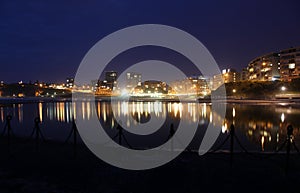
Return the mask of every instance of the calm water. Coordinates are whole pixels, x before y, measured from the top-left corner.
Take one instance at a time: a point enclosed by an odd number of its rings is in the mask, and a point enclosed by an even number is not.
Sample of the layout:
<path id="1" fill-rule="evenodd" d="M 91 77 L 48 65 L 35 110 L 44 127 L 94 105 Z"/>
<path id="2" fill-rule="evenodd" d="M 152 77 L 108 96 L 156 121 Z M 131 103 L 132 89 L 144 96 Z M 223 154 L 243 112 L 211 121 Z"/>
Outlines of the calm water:
<path id="1" fill-rule="evenodd" d="M 8 104 L 4 104 L 0 105 L 0 129 L 2 130 L 5 124 L 5 116 L 9 114 L 13 115 L 12 126 L 15 134 L 19 136 L 29 136 L 34 126 L 34 118 L 39 116 L 42 121 L 41 126 L 44 136 L 48 139 L 63 141 L 67 138 L 72 126 L 72 117 L 75 115 L 82 116 L 82 119 L 88 120 L 95 116 L 97 116 L 108 134 L 112 139 L 117 133 L 117 120 L 122 120 L 120 124 L 128 128 L 137 126 L 138 122 L 145 123 L 151 119 L 155 119 L 162 122 L 162 127 L 155 132 L 146 136 L 138 136 L 125 131 L 125 136 L 132 147 L 137 148 L 148 148 L 155 147 L 165 142 L 168 138 L 171 124 L 176 128 L 180 120 L 190 125 L 197 124 L 198 128 L 190 147 L 196 150 L 199 146 L 208 124 L 215 119 L 221 120 L 223 124 L 221 133 L 214 147 L 216 147 L 225 139 L 228 134 L 228 129 L 232 122 L 235 122 L 238 137 L 244 146 L 251 151 L 271 151 L 282 144 L 286 138 L 286 126 L 291 123 L 294 127 L 294 133 L 296 144 L 300 147 L 299 121 L 300 113 L 300 104 L 227 104 L 226 118 L 224 120 L 212 111 L 210 103 L 185 103 L 163 102 L 117 102 L 112 105 L 108 102 L 96 102 L 95 107 L 89 102 L 81 102 L 73 106 L 71 102 L 48 102 L 40 103 Z M 223 149 L 228 149 L 228 144 L 226 144 Z M 118 119 L 112 118 L 116 115 Z M 237 151 L 240 148 L 236 147 Z"/>

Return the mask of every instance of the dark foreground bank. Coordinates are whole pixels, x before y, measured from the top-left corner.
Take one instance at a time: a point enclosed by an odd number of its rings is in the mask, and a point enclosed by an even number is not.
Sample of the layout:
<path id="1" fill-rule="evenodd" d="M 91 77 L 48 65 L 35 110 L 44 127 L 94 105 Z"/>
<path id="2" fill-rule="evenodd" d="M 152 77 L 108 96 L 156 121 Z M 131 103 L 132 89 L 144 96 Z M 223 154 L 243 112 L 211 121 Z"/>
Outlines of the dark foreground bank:
<path id="1" fill-rule="evenodd" d="M 145 193 L 160 192 L 164 193 L 168 192 L 177 193 L 200 192 L 294 192 L 300 192 L 299 181 L 300 183 L 300 156 L 296 154 L 291 155 L 290 159 L 289 172 L 285 173 L 285 154 L 280 154 L 270 157 L 263 155 L 254 156 L 241 153 L 235 154 L 234 159 L 233 166 L 230 168 L 229 153 L 210 153 L 200 157 L 195 153 L 185 152 L 171 162 L 161 167 L 145 171 L 130 171 L 117 168 L 109 165 L 100 160 L 96 157 L 83 145 L 79 146 L 76 159 L 74 157 L 72 145 L 64 145 L 54 142 L 50 142 L 42 143 L 39 148 L 39 153 L 36 152 L 34 141 L 18 140 L 12 141 L 11 152 L 8 156 L 6 138 L 0 138 L 0 149 L 1 153 L 0 162 L 0 192 L 5 193 L 120 193 Z"/>

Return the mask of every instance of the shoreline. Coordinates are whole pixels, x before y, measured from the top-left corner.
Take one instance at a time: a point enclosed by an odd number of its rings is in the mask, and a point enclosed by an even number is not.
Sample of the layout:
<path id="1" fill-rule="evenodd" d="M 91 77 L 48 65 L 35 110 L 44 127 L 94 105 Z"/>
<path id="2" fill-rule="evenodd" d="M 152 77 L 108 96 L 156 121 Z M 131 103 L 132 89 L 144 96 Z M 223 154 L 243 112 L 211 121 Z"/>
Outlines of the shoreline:
<path id="1" fill-rule="evenodd" d="M 280 103 L 289 104 L 300 104 L 300 99 L 235 99 L 230 98 L 226 99 L 213 99 L 213 101 L 219 103 L 238 104 L 256 104 L 254 103 L 261 104 L 282 104 Z M 70 97 L 66 98 L 62 98 L 40 97 L 30 97 L 20 98 L 4 97 L 0 97 L 0 104 L 12 104 L 31 103 L 35 103 L 40 102 L 44 103 L 51 102 L 72 102 L 72 98 Z M 155 101 L 162 102 L 185 102 L 190 103 L 188 102 L 195 103 L 211 103 L 212 101 L 211 99 L 189 99 L 183 100 L 173 99 L 151 98 L 130 98 L 129 102 L 157 102 Z M 127 99 L 120 97 L 101 97 L 97 96 L 99 97 L 95 97 L 95 101 L 98 102 L 120 101 L 129 101 L 128 100 Z M 81 100 L 84 101 L 86 100 Z"/>

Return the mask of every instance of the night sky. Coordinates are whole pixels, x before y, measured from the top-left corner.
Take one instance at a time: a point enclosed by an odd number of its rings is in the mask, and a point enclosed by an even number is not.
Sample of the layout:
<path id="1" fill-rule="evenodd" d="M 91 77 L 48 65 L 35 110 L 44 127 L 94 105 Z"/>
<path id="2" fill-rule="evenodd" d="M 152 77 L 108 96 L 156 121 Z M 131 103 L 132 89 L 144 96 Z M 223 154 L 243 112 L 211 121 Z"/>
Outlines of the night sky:
<path id="1" fill-rule="evenodd" d="M 0 79 L 9 82 L 36 80 L 51 82 L 57 82 L 64 81 L 66 77 L 73 77 L 85 53 L 100 39 L 117 30 L 133 25 L 151 23 L 170 25 L 184 30 L 198 38 L 210 51 L 221 68 L 233 67 L 240 71 L 253 58 L 263 54 L 295 46 L 300 46 L 300 4 L 298 0 L 282 1 L 272 0 L 264 1 L 260 0 L 242 1 L 216 1 L 212 0 L 206 1 L 194 0 L 196 1 L 156 0 L 147 1 L 141 0 L 126 0 L 76 1 L 57 1 L 21 0 L 17 1 L 11 0 L 0 0 Z"/>

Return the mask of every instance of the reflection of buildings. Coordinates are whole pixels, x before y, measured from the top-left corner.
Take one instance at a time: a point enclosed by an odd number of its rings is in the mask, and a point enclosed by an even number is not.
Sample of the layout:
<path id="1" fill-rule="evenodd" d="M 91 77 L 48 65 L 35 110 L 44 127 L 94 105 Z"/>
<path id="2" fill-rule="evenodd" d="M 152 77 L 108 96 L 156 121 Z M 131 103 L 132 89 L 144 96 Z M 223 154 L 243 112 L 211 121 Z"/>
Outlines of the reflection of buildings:
<path id="1" fill-rule="evenodd" d="M 271 143 L 273 138 L 274 143 L 275 141 L 274 139 L 276 138 L 277 134 L 276 130 L 272 129 L 274 128 L 274 126 L 272 122 L 257 121 L 250 121 L 248 124 L 248 130 L 246 134 L 250 140 L 251 141 L 257 144 L 260 144 L 261 146 L 262 151 L 264 151 L 267 143 Z M 278 140 L 277 143 L 279 140 L 278 138 Z"/>
<path id="2" fill-rule="evenodd" d="M 4 124 L 6 115 L 10 114 L 20 123 L 28 121 L 27 115 L 33 119 L 32 114 L 39 116 L 41 120 L 45 123 L 45 127 L 48 127 L 47 121 L 71 122 L 74 117 L 78 116 L 84 120 L 91 120 L 91 118 L 97 116 L 106 128 L 112 128 L 117 124 L 115 121 L 120 119 L 113 117 L 122 117 L 126 121 L 122 123 L 128 127 L 133 126 L 141 122 L 149 120 L 153 118 L 161 119 L 178 120 L 183 121 L 189 124 L 195 123 L 199 123 L 201 130 L 209 123 L 216 125 L 222 125 L 222 131 L 226 132 L 232 121 L 233 117 L 238 135 L 242 141 L 243 145 L 247 145 L 249 141 L 265 150 L 272 150 L 277 146 L 282 144 L 286 138 L 286 126 L 291 123 L 294 127 L 294 135 L 297 143 L 300 139 L 299 130 L 298 118 L 300 114 L 299 108 L 280 106 L 255 106 L 239 105 L 227 106 L 227 113 L 225 121 L 218 113 L 212 111 L 211 105 L 204 103 L 187 103 L 165 102 L 133 102 L 117 101 L 112 103 L 106 102 L 98 102 L 94 103 L 85 101 L 75 103 L 69 102 L 38 103 L 32 104 L 16 104 L 11 107 L 4 106 L 0 106 L 0 121 Z M 29 120 L 31 125 L 33 120 Z M 49 127 L 54 126 L 51 123 Z"/>
<path id="3" fill-rule="evenodd" d="M 167 114 L 171 117 L 181 119 L 188 122 L 197 122 L 202 119 L 205 119 L 207 121 L 218 120 L 222 119 L 214 113 L 212 114 L 211 110 L 211 106 L 206 104 L 192 103 L 181 103 L 167 102 L 169 103 L 161 102 L 123 102 L 119 101 L 114 103 L 104 102 L 96 102 L 96 105 L 94 105 L 90 102 L 76 102 L 76 105 L 71 102 L 38 103 L 34 109 L 37 109 L 36 114 L 40 117 L 41 121 L 51 120 L 55 121 L 64 122 L 68 123 L 72 121 L 73 117 L 79 116 L 85 120 L 90 120 L 94 115 L 102 118 L 105 123 L 111 123 L 114 115 L 118 117 L 123 116 L 127 117 L 130 116 L 137 116 L 139 117 L 153 113 L 156 117 L 160 118 L 164 118 Z M 17 121 L 22 122 L 24 114 L 24 109 L 23 104 L 19 104 L 15 107 L 13 115 L 19 117 Z M 8 108 L 0 107 L 0 117 L 2 122 L 5 122 L 5 117 L 8 112 Z"/>
<path id="4" fill-rule="evenodd" d="M 284 50 L 283 49 L 280 53 L 280 71 L 282 80 L 287 81 L 289 81 L 295 78 L 299 78 L 300 76 L 300 47 L 296 48 L 291 48 Z"/>
<path id="5" fill-rule="evenodd" d="M 268 81 L 279 80 L 280 78 L 279 70 L 280 58 L 280 54 L 276 53 L 272 53 L 270 54 L 264 55 L 254 59 L 248 65 L 248 74 L 249 80 L 260 81 Z"/>
<path id="6" fill-rule="evenodd" d="M 288 124 L 291 124 L 295 127 L 300 127 L 296 117 L 299 117 L 300 111 L 297 107 L 296 109 L 285 106 L 276 106 L 272 105 L 266 106 L 257 106 L 237 105 L 233 106 L 231 105 L 227 107 L 227 112 L 225 121 L 227 124 L 232 121 L 232 117 L 231 112 L 228 108 L 234 108 L 236 116 L 234 117 L 236 127 L 242 135 L 246 135 L 249 141 L 260 146 L 262 150 L 266 150 L 273 151 L 275 147 L 277 147 L 283 143 L 286 139 L 286 129 Z M 295 129 L 294 134 L 299 140 L 299 131 Z"/>

